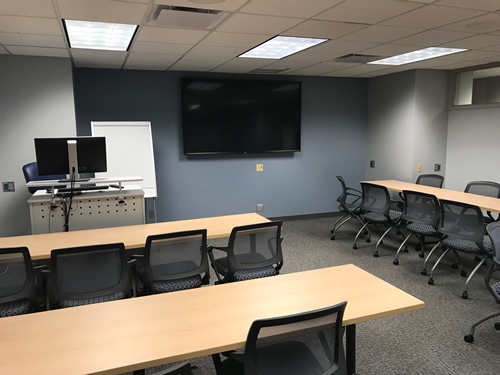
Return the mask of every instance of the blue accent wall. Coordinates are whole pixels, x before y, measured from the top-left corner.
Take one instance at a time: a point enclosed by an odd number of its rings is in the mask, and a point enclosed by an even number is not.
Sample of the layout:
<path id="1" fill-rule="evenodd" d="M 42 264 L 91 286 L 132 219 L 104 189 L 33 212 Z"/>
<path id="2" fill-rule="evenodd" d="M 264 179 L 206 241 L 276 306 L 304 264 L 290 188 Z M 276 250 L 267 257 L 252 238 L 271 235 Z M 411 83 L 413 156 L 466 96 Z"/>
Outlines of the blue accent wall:
<path id="1" fill-rule="evenodd" d="M 365 178 L 365 168 L 367 137 L 368 80 L 349 78 L 239 75 L 190 72 L 172 72 L 83 69 L 77 69 L 73 71 L 77 135 L 90 135 L 90 121 L 151 121 L 158 193 L 156 203 L 159 221 L 176 220 L 251 212 L 255 212 L 257 203 L 264 204 L 264 216 L 273 217 L 321 213 L 337 211 L 336 199 L 340 192 L 340 185 L 334 176 L 343 175 L 349 185 L 359 186 L 359 182 Z M 302 117 L 301 152 L 282 154 L 186 156 L 182 152 L 182 134 L 180 81 L 181 77 L 292 80 L 302 82 Z M 256 163 L 264 164 L 264 172 L 256 172 Z M 135 150 L 123 150 L 125 154 Z"/>

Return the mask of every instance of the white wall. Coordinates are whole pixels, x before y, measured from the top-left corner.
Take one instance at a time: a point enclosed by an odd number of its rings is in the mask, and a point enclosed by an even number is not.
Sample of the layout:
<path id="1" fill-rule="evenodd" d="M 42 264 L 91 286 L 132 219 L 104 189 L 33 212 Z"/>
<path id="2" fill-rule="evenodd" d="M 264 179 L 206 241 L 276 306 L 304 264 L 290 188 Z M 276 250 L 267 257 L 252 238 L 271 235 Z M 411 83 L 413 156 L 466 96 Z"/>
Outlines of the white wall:
<path id="1" fill-rule="evenodd" d="M 500 182 L 500 170 L 499 166 L 500 156 L 499 142 L 500 138 L 500 108 L 485 108 L 481 109 L 455 109 L 449 111 L 448 138 L 446 161 L 447 166 L 445 175 L 446 187 L 454 190 L 463 191 L 467 183 L 474 180 L 486 180 Z"/>
<path id="2" fill-rule="evenodd" d="M 69 59 L 15 56 L 0 56 L 0 175 L 1 181 L 15 181 L 16 192 L 0 192 L 0 236 L 31 234 L 29 211 L 27 201 L 30 195 L 26 187 L 22 169 L 23 165 L 35 160 L 35 155 L 33 139 L 39 137 L 74 136 L 76 132 L 71 63 Z"/>

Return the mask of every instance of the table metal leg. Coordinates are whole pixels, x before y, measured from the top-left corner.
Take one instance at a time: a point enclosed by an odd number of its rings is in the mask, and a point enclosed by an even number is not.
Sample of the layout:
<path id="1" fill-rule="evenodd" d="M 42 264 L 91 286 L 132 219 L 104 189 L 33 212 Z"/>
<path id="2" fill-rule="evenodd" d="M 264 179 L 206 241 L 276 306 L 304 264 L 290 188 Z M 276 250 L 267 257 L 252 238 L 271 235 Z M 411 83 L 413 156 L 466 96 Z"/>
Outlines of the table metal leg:
<path id="1" fill-rule="evenodd" d="M 133 375 L 145 375 L 145 369 L 140 369 L 142 370 L 137 370 L 133 371 Z"/>
<path id="2" fill-rule="evenodd" d="M 215 353 L 217 354 L 212 354 L 212 357 L 214 365 L 216 372 L 217 375 L 223 375 L 222 367 L 222 363 L 221 358 L 219 353 Z"/>
<path id="3" fill-rule="evenodd" d="M 356 326 L 357 325 L 353 324 L 346 327 L 346 359 L 347 373 L 350 375 L 355 375 L 356 365 L 356 358 L 355 354 L 356 348 Z"/>

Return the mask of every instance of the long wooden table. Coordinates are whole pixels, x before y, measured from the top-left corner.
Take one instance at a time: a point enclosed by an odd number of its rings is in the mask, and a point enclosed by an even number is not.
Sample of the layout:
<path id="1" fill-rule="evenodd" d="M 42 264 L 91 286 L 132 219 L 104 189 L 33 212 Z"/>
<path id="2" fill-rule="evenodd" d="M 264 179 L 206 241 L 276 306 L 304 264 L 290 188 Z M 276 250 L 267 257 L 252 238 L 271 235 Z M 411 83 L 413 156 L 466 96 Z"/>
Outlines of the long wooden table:
<path id="1" fill-rule="evenodd" d="M 59 248 L 93 245 L 118 242 L 123 242 L 126 249 L 134 249 L 144 247 L 147 236 L 157 234 L 197 229 L 207 229 L 208 238 L 219 238 L 229 236 L 233 227 L 238 226 L 268 222 L 269 220 L 255 213 L 242 214 L 187 220 L 107 228 L 66 232 L 8 237 L 0 238 L 0 248 L 24 246 L 28 247 L 33 260 L 50 258 L 51 250 Z"/>
<path id="2" fill-rule="evenodd" d="M 462 192 L 451 190 L 410 183 L 394 180 L 376 180 L 374 181 L 363 181 L 365 182 L 384 186 L 389 190 L 398 192 L 402 192 L 404 190 L 410 190 L 434 195 L 439 199 L 443 199 L 455 201 L 477 206 L 484 210 L 500 213 L 500 199 Z"/>
<path id="3" fill-rule="evenodd" d="M 347 328 L 346 354 L 350 373 L 354 373 L 355 324 L 424 308 L 423 302 L 386 282 L 353 265 L 339 266 L 190 290 L 51 311 L 0 319 L 0 374 L 117 374 L 188 359 L 243 347 L 251 323 L 256 319 L 292 314 L 325 307 L 344 301 L 348 301 L 343 323 Z"/>

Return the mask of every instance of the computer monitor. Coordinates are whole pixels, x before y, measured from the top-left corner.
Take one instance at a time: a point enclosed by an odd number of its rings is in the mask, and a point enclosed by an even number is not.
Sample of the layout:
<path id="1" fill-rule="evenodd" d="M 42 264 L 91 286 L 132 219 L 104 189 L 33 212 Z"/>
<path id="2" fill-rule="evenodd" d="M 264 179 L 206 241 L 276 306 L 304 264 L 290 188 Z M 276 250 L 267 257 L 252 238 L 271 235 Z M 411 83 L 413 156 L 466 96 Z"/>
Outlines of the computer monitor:
<path id="1" fill-rule="evenodd" d="M 48 175 L 67 174 L 71 175 L 73 171 L 70 166 L 68 140 L 72 140 L 76 141 L 78 173 L 88 173 L 107 172 L 106 153 L 106 146 L 105 137 L 67 137 L 65 138 L 36 138 L 34 139 L 38 173 L 41 176 Z"/>

